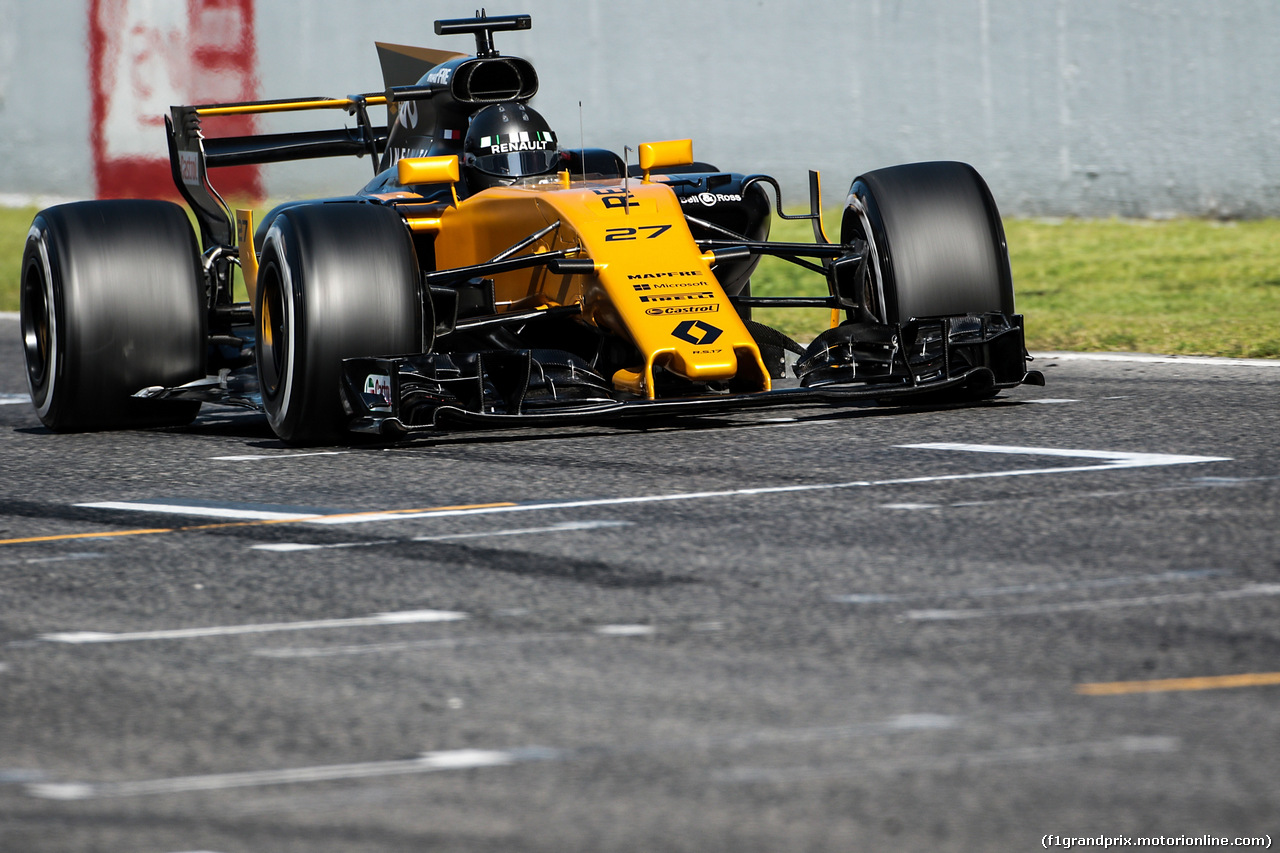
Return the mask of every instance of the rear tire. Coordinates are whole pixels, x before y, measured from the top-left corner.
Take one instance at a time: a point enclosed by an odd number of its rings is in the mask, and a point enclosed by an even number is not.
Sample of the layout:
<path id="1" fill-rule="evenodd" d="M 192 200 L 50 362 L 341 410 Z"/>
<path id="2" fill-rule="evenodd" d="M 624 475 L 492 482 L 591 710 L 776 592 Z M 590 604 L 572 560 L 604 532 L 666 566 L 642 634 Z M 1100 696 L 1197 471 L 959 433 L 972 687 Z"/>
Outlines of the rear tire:
<path id="1" fill-rule="evenodd" d="M 341 402 L 342 361 L 348 358 L 415 353 L 423 351 L 423 308 L 420 272 L 411 236 L 398 214 L 388 208 L 362 203 L 307 204 L 278 214 L 263 241 L 254 310 L 257 328 L 256 356 L 263 403 L 272 429 L 282 440 L 293 443 L 333 443 L 345 436 L 346 418 Z"/>
<path id="2" fill-rule="evenodd" d="M 883 309 L 873 301 L 866 306 L 879 322 L 897 323 L 916 318 L 992 313 L 1014 314 L 1013 289 L 1003 226 L 987 185 L 973 167 L 964 163 L 944 161 L 901 165 L 869 172 L 855 179 L 850 192 L 861 202 L 872 229 L 869 236 L 859 213 L 847 208 L 842 221 L 841 242 L 856 238 L 873 242 L 885 299 Z M 874 286 L 876 263 L 866 265 Z"/>
<path id="3" fill-rule="evenodd" d="M 55 432 L 186 424 L 198 414 L 200 403 L 133 398 L 134 393 L 151 386 L 174 387 L 205 376 L 207 317 L 198 245 L 184 209 L 169 202 L 139 200 L 77 202 L 45 209 L 36 216 L 27 237 L 22 268 L 20 317 L 29 390 L 40 421 Z"/>

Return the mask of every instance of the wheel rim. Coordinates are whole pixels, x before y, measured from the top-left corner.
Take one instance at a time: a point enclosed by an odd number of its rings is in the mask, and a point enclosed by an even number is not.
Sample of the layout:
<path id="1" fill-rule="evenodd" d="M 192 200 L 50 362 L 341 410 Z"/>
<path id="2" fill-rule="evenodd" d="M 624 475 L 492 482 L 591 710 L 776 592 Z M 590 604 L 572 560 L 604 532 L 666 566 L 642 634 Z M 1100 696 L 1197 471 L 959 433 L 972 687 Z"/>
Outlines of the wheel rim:
<path id="1" fill-rule="evenodd" d="M 44 278 L 35 262 L 28 264 L 24 281 L 23 303 L 26 309 L 22 315 L 22 330 L 28 373 L 33 383 L 39 386 L 44 384 L 48 374 L 53 333 L 49 318 L 49 307 L 45 295 Z"/>
<path id="2" fill-rule="evenodd" d="M 288 340 L 286 324 L 286 310 L 279 267 L 272 263 L 263 268 L 257 285 L 262 292 L 260 315 L 258 319 L 259 379 L 264 396 L 273 398 L 278 397 L 286 375 L 288 355 Z"/>
<path id="3" fill-rule="evenodd" d="M 30 255 L 24 268 L 21 297 L 21 328 L 28 379 L 33 397 L 37 398 L 50 382 L 56 357 L 57 335 L 55 314 L 49 277 L 47 251 L 43 240 L 37 239 L 34 252 Z"/>

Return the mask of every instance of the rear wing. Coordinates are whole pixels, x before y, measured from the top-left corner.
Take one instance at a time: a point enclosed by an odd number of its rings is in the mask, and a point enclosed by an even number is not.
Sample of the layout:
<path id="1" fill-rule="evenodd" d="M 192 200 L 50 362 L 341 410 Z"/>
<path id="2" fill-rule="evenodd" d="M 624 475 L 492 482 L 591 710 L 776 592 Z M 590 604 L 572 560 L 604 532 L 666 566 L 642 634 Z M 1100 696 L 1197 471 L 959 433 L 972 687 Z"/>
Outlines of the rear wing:
<path id="1" fill-rule="evenodd" d="M 174 107 L 166 118 L 172 175 L 178 190 L 189 203 L 200 226 L 205 252 L 232 245 L 234 216 L 209 181 L 208 169 L 337 156 L 370 156 L 375 176 L 386 150 L 401 101 L 433 101 L 437 124 L 447 119 L 454 129 L 466 126 L 466 116 L 487 104 L 528 100 L 537 92 L 537 75 L 529 61 L 500 55 L 493 47 L 493 32 L 531 29 L 530 15 L 519 15 L 489 18 L 481 11 L 475 18 L 435 21 L 436 35 L 472 34 L 477 40 L 474 57 L 446 51 L 377 42 L 386 91 L 338 98 L 310 98 Z M 214 138 L 206 138 L 201 127 L 203 118 L 339 108 L 357 119 L 355 128 Z M 367 112 L 370 106 L 388 107 L 388 124 L 374 127 Z"/>
<path id="2" fill-rule="evenodd" d="M 176 187 L 190 205 L 200 226 L 204 249 L 232 245 L 233 219 L 228 207 L 209 181 L 209 168 L 250 165 L 337 156 L 371 156 L 375 173 L 388 139 L 388 126 L 373 126 L 368 114 L 368 107 L 385 105 L 397 99 L 395 89 L 385 93 L 354 95 L 344 98 L 309 98 L 173 107 L 166 119 L 171 169 Z M 205 137 L 201 120 L 210 117 L 307 111 L 311 110 L 341 110 L 356 117 L 356 126 L 329 130 L 222 137 Z"/>

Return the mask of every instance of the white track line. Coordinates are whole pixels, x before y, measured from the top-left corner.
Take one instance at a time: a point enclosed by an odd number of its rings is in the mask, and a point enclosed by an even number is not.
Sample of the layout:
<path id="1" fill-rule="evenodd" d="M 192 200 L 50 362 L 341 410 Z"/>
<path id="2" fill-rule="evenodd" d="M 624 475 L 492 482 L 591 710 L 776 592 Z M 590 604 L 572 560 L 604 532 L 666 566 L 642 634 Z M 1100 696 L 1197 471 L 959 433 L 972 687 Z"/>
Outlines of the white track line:
<path id="1" fill-rule="evenodd" d="M 897 445 L 904 448 L 1096 459 L 1104 460 L 1104 464 L 1011 470 L 958 474 L 786 486 L 746 488 L 696 492 L 538 503 L 439 511 L 426 510 L 420 513 L 387 513 L 347 514 L 305 520 L 312 524 L 358 524 L 409 519 L 567 509 L 780 494 L 900 485 L 1112 470 L 1145 467 L 1231 461 L 1229 457 L 1215 457 L 1183 455 L 946 443 Z"/>
<path id="2" fill-rule="evenodd" d="M 595 633 L 605 636 L 619 636 L 623 637 L 646 636 L 652 636 L 656 634 L 656 629 L 653 625 L 637 624 L 611 624 L 599 626 L 595 629 Z"/>
<path id="3" fill-rule="evenodd" d="M 1227 600 L 1280 595 L 1280 584 L 1254 584 L 1233 590 L 1157 595 L 1142 597 L 998 608 L 948 609 L 909 610 L 902 618 L 915 621 L 951 621 L 998 617 L 1047 615 L 1075 612 L 1084 612 L 1185 603 Z"/>
<path id="4" fill-rule="evenodd" d="M 1112 467 L 1124 468 L 1190 464 L 1215 461 L 1231 461 L 1226 457 L 1216 457 L 1089 450 L 953 443 L 923 443 L 897 446 L 906 448 L 943 450 L 984 453 L 1028 455 L 1073 458 L 1087 458 L 1109 460 Z"/>
<path id="5" fill-rule="evenodd" d="M 320 456 L 346 455 L 350 451 L 317 451 L 313 452 L 282 453 L 272 454 L 240 455 L 210 457 L 214 461 L 269 461 L 281 459 L 289 459 Z"/>
<path id="6" fill-rule="evenodd" d="M 79 508 L 106 509 L 227 519 L 268 521 L 273 520 L 305 520 L 325 517 L 321 514 L 311 513 L 256 510 L 242 508 L 205 505 L 169 504 L 145 502 L 102 501 L 97 502 L 73 504 Z"/>
<path id="7" fill-rule="evenodd" d="M 176 777 L 146 780 L 98 783 L 29 781 L 23 788 L 30 797 L 68 801 L 234 789 L 300 783 L 371 778 L 512 765 L 523 762 L 571 759 L 575 751 L 538 746 L 499 750 L 470 749 L 430 752 L 408 759 Z M 960 718 L 927 713 L 902 715 L 882 721 L 801 729 L 772 729 L 628 746 L 616 745 L 603 749 L 604 754 L 624 755 L 650 753 L 656 751 L 720 748 L 746 749 L 763 745 L 809 743 L 833 740 L 873 738 L 902 733 L 951 729 L 960 724 Z M 592 755 L 602 754 L 600 749 L 590 749 Z"/>
<path id="8" fill-rule="evenodd" d="M 1097 758 L 1102 759 L 1132 754 L 1177 752 L 1181 746 L 1179 738 L 1163 736 L 1126 736 L 1111 740 L 1018 747 L 971 752 L 918 755 L 880 760 L 872 759 L 826 767 L 741 767 L 713 773 L 712 778 L 717 782 L 731 784 L 767 783 L 772 784 L 786 784 L 907 771 L 951 771 L 977 767 Z"/>
<path id="9" fill-rule="evenodd" d="M 1199 366 L 1229 366 L 1271 368 L 1280 368 L 1280 359 L 1258 359 L 1194 356 L 1185 356 L 1127 353 L 1051 352 L 1032 353 L 1034 360 L 1121 362 L 1153 364 L 1173 364 Z"/>
<path id="10" fill-rule="evenodd" d="M 1231 572 L 1220 570 L 1205 569 L 1201 570 L 1173 571 L 1146 575 L 1133 575 L 1085 580 L 975 588 L 951 592 L 882 593 L 835 595 L 831 600 L 840 603 L 860 604 L 865 603 L 885 603 L 916 600 L 927 598 L 957 598 L 994 597 L 1014 595 L 1030 595 L 1143 584 L 1191 581 L 1224 576 Z"/>
<path id="11" fill-rule="evenodd" d="M 251 653 L 255 657 L 281 660 L 308 659 L 376 654 L 496 646 L 512 646 L 530 643 L 582 639 L 585 635 L 578 633 L 548 633 L 544 634 L 525 634 L 513 637 L 470 637 L 332 646 L 268 648 L 256 649 Z"/>
<path id="12" fill-rule="evenodd" d="M 25 792 L 32 797 L 57 800 L 77 800 L 137 796 L 150 796 L 181 792 L 208 791 L 325 781 L 358 779 L 504 766 L 523 760 L 551 757 L 549 750 L 497 750 L 469 749 L 429 752 L 412 759 L 395 760 L 167 778 L 127 782 L 93 783 L 33 783 L 26 785 Z"/>
<path id="13" fill-rule="evenodd" d="M 83 644 L 200 638 L 274 632 L 441 622 L 462 620 L 468 618 L 466 613 L 438 610 L 419 610 L 381 613 L 366 617 L 275 623 L 267 623 L 119 633 L 95 632 L 70 632 L 42 634 L 37 638 L 47 642 Z"/>

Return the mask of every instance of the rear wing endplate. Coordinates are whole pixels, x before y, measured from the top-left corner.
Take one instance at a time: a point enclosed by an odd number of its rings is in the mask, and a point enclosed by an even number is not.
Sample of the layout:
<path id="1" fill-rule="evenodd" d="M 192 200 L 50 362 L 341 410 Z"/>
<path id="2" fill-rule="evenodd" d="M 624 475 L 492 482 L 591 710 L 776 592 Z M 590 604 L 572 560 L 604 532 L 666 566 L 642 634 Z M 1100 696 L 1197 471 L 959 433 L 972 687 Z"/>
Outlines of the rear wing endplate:
<path id="1" fill-rule="evenodd" d="M 367 107 L 386 105 L 394 93 L 352 95 L 346 98 L 311 98 L 173 107 L 166 119 L 172 175 L 177 189 L 191 206 L 200 225 L 204 249 L 232 244 L 233 218 L 227 206 L 209 181 L 208 169 L 220 167 L 250 165 L 337 156 L 370 156 L 375 170 L 388 138 L 388 127 L 371 125 Z M 203 134 L 202 119 L 209 117 L 323 110 L 341 110 L 356 117 L 357 126 L 328 130 L 209 138 Z"/>

